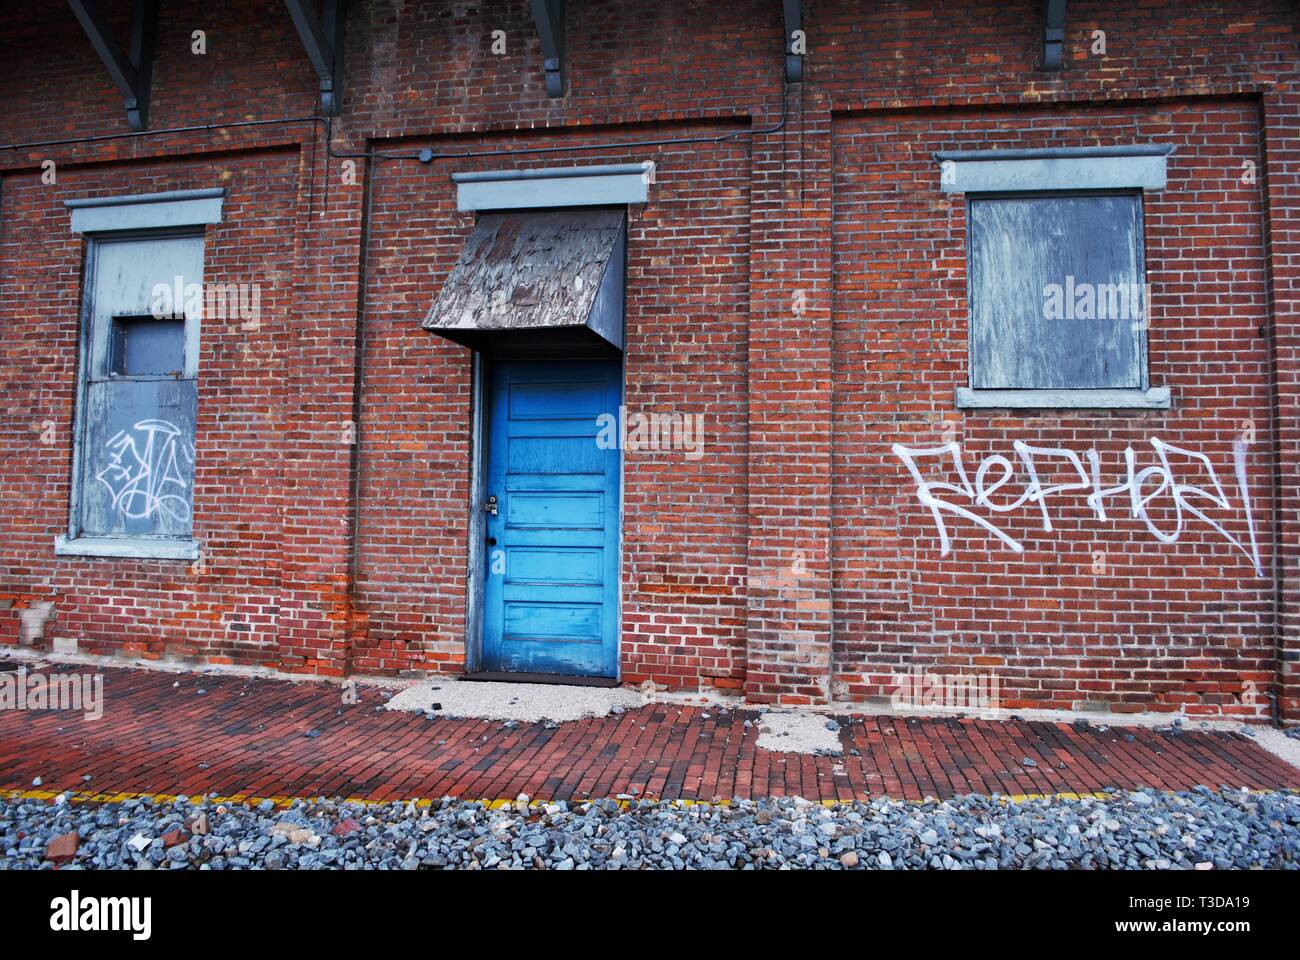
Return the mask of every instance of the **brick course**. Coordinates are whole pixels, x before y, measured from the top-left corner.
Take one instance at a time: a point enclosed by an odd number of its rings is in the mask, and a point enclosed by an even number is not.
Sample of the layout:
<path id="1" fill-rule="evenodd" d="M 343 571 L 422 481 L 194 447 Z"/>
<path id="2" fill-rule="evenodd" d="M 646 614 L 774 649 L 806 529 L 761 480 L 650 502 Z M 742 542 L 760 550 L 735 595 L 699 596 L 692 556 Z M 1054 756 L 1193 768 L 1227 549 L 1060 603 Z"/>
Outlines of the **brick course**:
<path id="1" fill-rule="evenodd" d="M 66 4 L 41 0 L 0 13 L 8 69 L 0 84 L 0 142 L 76 141 L 0 151 L 0 601 L 0 642 L 16 642 L 19 610 L 38 600 L 55 602 L 44 636 L 76 637 L 83 649 L 333 674 L 455 671 L 464 667 L 471 354 L 417 329 L 473 221 L 456 210 L 451 170 L 656 160 L 650 204 L 630 211 L 626 365 L 629 408 L 705 414 L 706 457 L 631 451 L 626 456 L 621 662 L 625 681 L 742 691 L 756 702 L 856 701 L 888 695 L 894 674 L 912 668 L 996 672 L 1011 705 L 1175 711 L 1256 719 L 1300 716 L 1300 644 L 1296 603 L 1300 477 L 1299 227 L 1300 82 L 1294 5 L 1278 0 L 1068 4 L 1065 69 L 1043 73 L 1035 2 L 808 2 L 806 81 L 781 94 L 781 5 L 769 1 L 569 4 L 569 97 L 548 100 L 527 4 L 358 1 L 349 18 L 343 113 L 331 125 L 335 153 L 544 149 L 554 152 L 432 163 L 328 156 L 313 74 L 286 14 L 254 1 L 164 6 L 150 126 L 229 125 L 127 138 L 121 102 Z M 1146 262 L 1156 304 L 1149 346 L 1151 383 L 1175 389 L 1170 412 L 956 411 L 951 394 L 966 381 L 965 197 L 939 193 L 934 150 L 1151 142 L 1174 143 L 1167 190 L 1146 195 Z M 221 185 L 228 189 L 225 220 L 208 231 L 206 279 L 261 284 L 261 326 L 205 323 L 200 364 L 196 536 L 206 544 L 202 563 L 55 558 L 51 540 L 66 527 L 83 241 L 68 229 L 66 198 Z M 1149 464 L 1151 436 L 1207 453 L 1231 491 L 1232 441 L 1250 429 L 1249 485 L 1266 576 L 1194 517 L 1175 544 L 1162 544 L 1122 509 L 1100 523 L 1075 495 L 1052 498 L 1050 534 L 1031 505 L 996 519 L 1027 548 L 1013 555 L 972 524 L 954 519 L 948 557 L 891 443 L 961 442 L 969 467 L 1015 442 L 1098 450 L 1105 482 L 1117 482 L 1126 445 Z M 627 148 L 611 143 L 691 137 L 698 142 Z M 1174 522 L 1167 499 L 1148 510 L 1162 530 Z M 506 31 L 507 54 L 490 53 L 492 30 Z M 189 52 L 194 29 L 207 32 L 208 53 Z M 58 183 L 42 183 L 41 161 L 57 161 Z M 125 36 L 125 13 L 106 3 L 112 23 Z M 1215 518 L 1244 537 L 1242 516 Z M 1104 29 L 1106 56 L 1089 51 Z"/>
<path id="2" fill-rule="evenodd" d="M 440 717 L 377 709 L 389 692 L 359 684 L 354 703 L 340 704 L 338 687 L 328 684 L 109 668 L 103 671 L 105 713 L 95 722 L 62 711 L 14 710 L 0 712 L 0 794 L 52 797 L 67 790 L 72 799 L 136 794 L 266 798 L 337 796 L 377 801 L 443 797 L 514 801 L 521 793 L 536 801 L 634 795 L 642 798 L 704 800 L 785 795 L 839 802 L 888 796 L 916 801 L 978 793 L 1011 796 L 1112 792 L 1117 789 L 1300 789 L 1300 773 L 1239 732 L 1186 730 L 947 717 L 839 716 L 841 756 L 768 751 L 757 744 L 763 716 L 757 712 L 666 702 L 559 725 Z"/>

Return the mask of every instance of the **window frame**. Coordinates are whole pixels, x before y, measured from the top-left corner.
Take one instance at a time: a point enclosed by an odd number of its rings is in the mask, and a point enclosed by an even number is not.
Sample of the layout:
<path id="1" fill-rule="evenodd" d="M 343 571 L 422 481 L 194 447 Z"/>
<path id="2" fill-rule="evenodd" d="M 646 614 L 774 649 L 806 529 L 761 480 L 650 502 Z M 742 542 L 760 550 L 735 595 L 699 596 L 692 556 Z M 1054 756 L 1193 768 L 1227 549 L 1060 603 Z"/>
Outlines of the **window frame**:
<path id="1" fill-rule="evenodd" d="M 194 380 L 197 388 L 201 317 L 185 316 L 182 375 L 113 375 L 109 369 L 111 346 L 111 322 L 107 325 L 102 346 L 98 343 L 99 326 L 96 322 L 96 292 L 100 251 L 104 246 L 160 239 L 198 238 L 206 246 L 206 238 L 202 225 L 98 232 L 87 237 L 82 282 L 78 345 L 79 355 L 73 431 L 72 467 L 67 535 L 56 539 L 56 554 L 151 559 L 193 560 L 199 557 L 200 545 L 191 532 L 188 536 L 156 534 L 100 533 L 86 534 L 82 529 L 82 504 L 84 493 L 88 421 L 86 408 L 92 382 L 156 382 Z M 191 493 L 191 526 L 193 522 L 193 502 Z"/>
<path id="2" fill-rule="evenodd" d="M 184 315 L 183 368 L 179 377 L 166 375 L 113 375 L 110 371 L 112 326 L 110 313 L 101 346 L 97 339 L 101 323 L 96 324 L 97 286 L 100 252 L 106 245 L 162 239 L 195 238 L 200 241 L 202 262 L 206 260 L 207 245 L 206 224 L 221 223 L 224 187 L 112 198 L 93 198 L 64 201 L 72 215 L 72 230 L 85 235 L 78 321 L 76 383 L 70 468 L 69 509 L 66 533 L 55 537 L 54 548 L 57 556 L 101 557 L 192 561 L 198 559 L 203 548 L 192 532 L 195 514 L 191 484 L 189 534 L 83 533 L 82 524 L 88 421 L 87 403 L 92 381 L 193 381 L 196 419 L 202 315 Z M 156 282 L 171 282 L 172 278 L 163 278 Z"/>
<path id="3" fill-rule="evenodd" d="M 1145 304 L 1146 320 L 1139 332 L 1139 388 L 1025 388 L 1011 389 L 971 387 L 975 379 L 972 352 L 973 314 L 972 279 L 972 200 L 1071 197 L 1098 195 L 1137 195 L 1138 269 L 1141 284 L 1147 283 L 1145 193 L 1166 187 L 1166 162 L 1174 147 L 1167 144 L 1147 143 L 1110 146 L 938 151 L 933 158 L 941 167 L 940 190 L 944 193 L 967 193 L 965 235 L 967 372 L 966 385 L 955 388 L 955 403 L 959 409 L 1093 409 L 1097 410 L 1170 409 L 1171 389 L 1151 386 L 1149 340 L 1151 304 Z"/>
<path id="4" fill-rule="evenodd" d="M 973 282 L 974 271 L 973 266 L 975 226 L 971 208 L 974 202 L 1009 200 L 1026 200 L 1112 196 L 1133 197 L 1136 201 L 1136 280 L 1145 289 L 1146 277 L 1145 238 L 1145 200 L 1141 188 L 1101 188 L 1073 190 L 1065 189 L 974 192 L 967 194 L 965 231 L 967 368 L 967 390 L 991 401 L 999 399 L 995 394 L 1007 395 L 1024 393 L 1037 395 L 1041 400 L 1058 395 L 1063 400 L 1074 399 L 1097 402 L 1108 396 L 1112 402 L 1107 406 L 1115 406 L 1127 395 L 1136 392 L 1146 394 L 1150 388 L 1148 344 L 1147 333 L 1150 325 L 1149 304 L 1143 304 L 1147 314 L 1138 331 L 1137 343 L 1138 387 L 1065 388 L 1024 387 L 1004 388 L 975 387 L 971 385 L 976 379 L 974 347 L 975 300 Z"/>

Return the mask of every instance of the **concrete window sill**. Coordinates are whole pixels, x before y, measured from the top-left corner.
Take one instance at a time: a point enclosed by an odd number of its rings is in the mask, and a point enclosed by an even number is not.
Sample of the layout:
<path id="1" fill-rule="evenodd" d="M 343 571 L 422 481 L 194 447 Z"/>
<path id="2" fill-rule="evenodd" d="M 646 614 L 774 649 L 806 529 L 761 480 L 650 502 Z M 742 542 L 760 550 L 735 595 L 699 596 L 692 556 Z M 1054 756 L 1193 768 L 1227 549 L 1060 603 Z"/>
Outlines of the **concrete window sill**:
<path id="1" fill-rule="evenodd" d="M 94 537 L 71 538 L 59 535 L 55 540 L 55 554 L 61 556 L 70 556 L 193 561 L 199 557 L 199 543 L 194 540 L 169 540 L 138 538 Z"/>
<path id="2" fill-rule="evenodd" d="M 963 409 L 1083 409 L 1106 410 L 1139 409 L 1171 409 L 1171 391 L 1167 386 L 1147 389 L 1047 390 L 994 390 L 957 387 L 956 392 L 956 407 Z"/>

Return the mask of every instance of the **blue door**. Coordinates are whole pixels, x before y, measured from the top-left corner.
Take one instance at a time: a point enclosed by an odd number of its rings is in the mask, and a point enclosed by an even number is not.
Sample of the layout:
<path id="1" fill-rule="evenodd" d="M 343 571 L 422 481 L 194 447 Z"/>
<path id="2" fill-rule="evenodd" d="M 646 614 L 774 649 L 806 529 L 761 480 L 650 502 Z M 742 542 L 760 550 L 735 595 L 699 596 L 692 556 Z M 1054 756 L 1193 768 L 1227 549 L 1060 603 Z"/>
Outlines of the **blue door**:
<path id="1" fill-rule="evenodd" d="M 620 526 L 620 450 L 598 446 L 601 413 L 617 416 L 621 399 L 621 361 L 601 359 L 562 360 L 501 359 L 490 361 L 485 481 L 486 533 L 482 666 L 483 670 L 612 677 L 617 674 L 619 534 Z"/>

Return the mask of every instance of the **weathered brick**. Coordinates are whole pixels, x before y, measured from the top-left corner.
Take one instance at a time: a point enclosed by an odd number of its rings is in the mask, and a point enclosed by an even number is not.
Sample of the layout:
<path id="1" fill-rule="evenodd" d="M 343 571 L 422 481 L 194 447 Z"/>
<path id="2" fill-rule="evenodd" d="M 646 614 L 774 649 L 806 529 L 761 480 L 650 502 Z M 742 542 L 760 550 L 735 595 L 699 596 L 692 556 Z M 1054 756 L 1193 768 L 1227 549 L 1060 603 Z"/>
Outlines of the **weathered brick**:
<path id="1" fill-rule="evenodd" d="M 781 93 L 781 5 L 761 0 L 722 4 L 569 3 L 569 97 L 548 100 L 527 4 L 423 2 L 353 6 L 342 112 L 332 125 L 336 153 L 598 148 L 422 163 L 326 156 L 323 124 L 306 118 L 316 110 L 317 82 L 286 13 L 245 0 L 214 14 L 195 0 L 163 6 L 151 123 L 155 130 L 228 122 L 231 126 L 129 137 L 119 96 L 67 8 L 49 0 L 0 13 L 10 63 L 0 84 L 0 141 L 71 141 L 0 151 L 1 441 L 8 454 L 0 485 L 0 597 L 55 605 L 44 634 L 75 637 L 81 652 L 183 657 L 326 675 L 463 669 L 471 355 L 417 329 L 472 224 L 454 205 L 453 170 L 657 160 L 650 202 L 629 218 L 627 405 L 705 415 L 707 456 L 697 461 L 645 451 L 626 454 L 622 667 L 625 681 L 738 689 L 760 702 L 879 701 L 905 669 L 996 670 L 1008 703 L 1267 718 L 1272 704 L 1300 719 L 1300 425 L 1300 93 L 1294 8 L 1283 0 L 1237 0 L 1213 5 L 1070 3 L 1063 71 L 1042 73 L 1036 4 L 809 3 L 806 81 Z M 1175 144 L 1168 189 L 1146 197 L 1147 265 L 1157 307 L 1150 339 L 1151 382 L 1175 388 L 1173 410 L 1133 414 L 959 412 L 951 392 L 966 381 L 965 200 L 938 192 L 936 149 L 1095 145 L 1151 140 Z M 195 496 L 202 565 L 54 557 L 52 539 L 66 529 L 84 239 L 68 230 L 66 198 L 213 186 L 227 187 L 225 220 L 207 231 L 206 280 L 261 285 L 260 325 L 203 325 Z M 890 444 L 959 440 L 971 463 L 1024 442 L 1098 452 L 1108 480 L 1131 443 L 1143 458 L 1150 436 L 1206 453 L 1229 481 L 1232 441 L 1249 423 L 1257 436 L 1247 466 L 1266 578 L 1195 517 L 1175 543 L 1161 544 L 1122 510 L 1099 524 L 1079 498 L 1053 497 L 1050 533 L 1032 504 L 996 519 L 1026 550 L 1009 554 L 974 524 L 955 519 L 948 557 Z M 1164 531 L 1174 522 L 1167 497 L 1148 511 Z M 698 140 L 629 149 L 612 143 L 666 138 Z M 17 616 L 3 612 L 0 643 L 16 638 Z M 192 30 L 206 30 L 208 53 L 189 53 Z M 507 54 L 489 52 L 496 29 L 507 32 Z M 44 160 L 56 161 L 57 183 L 41 182 Z"/>

